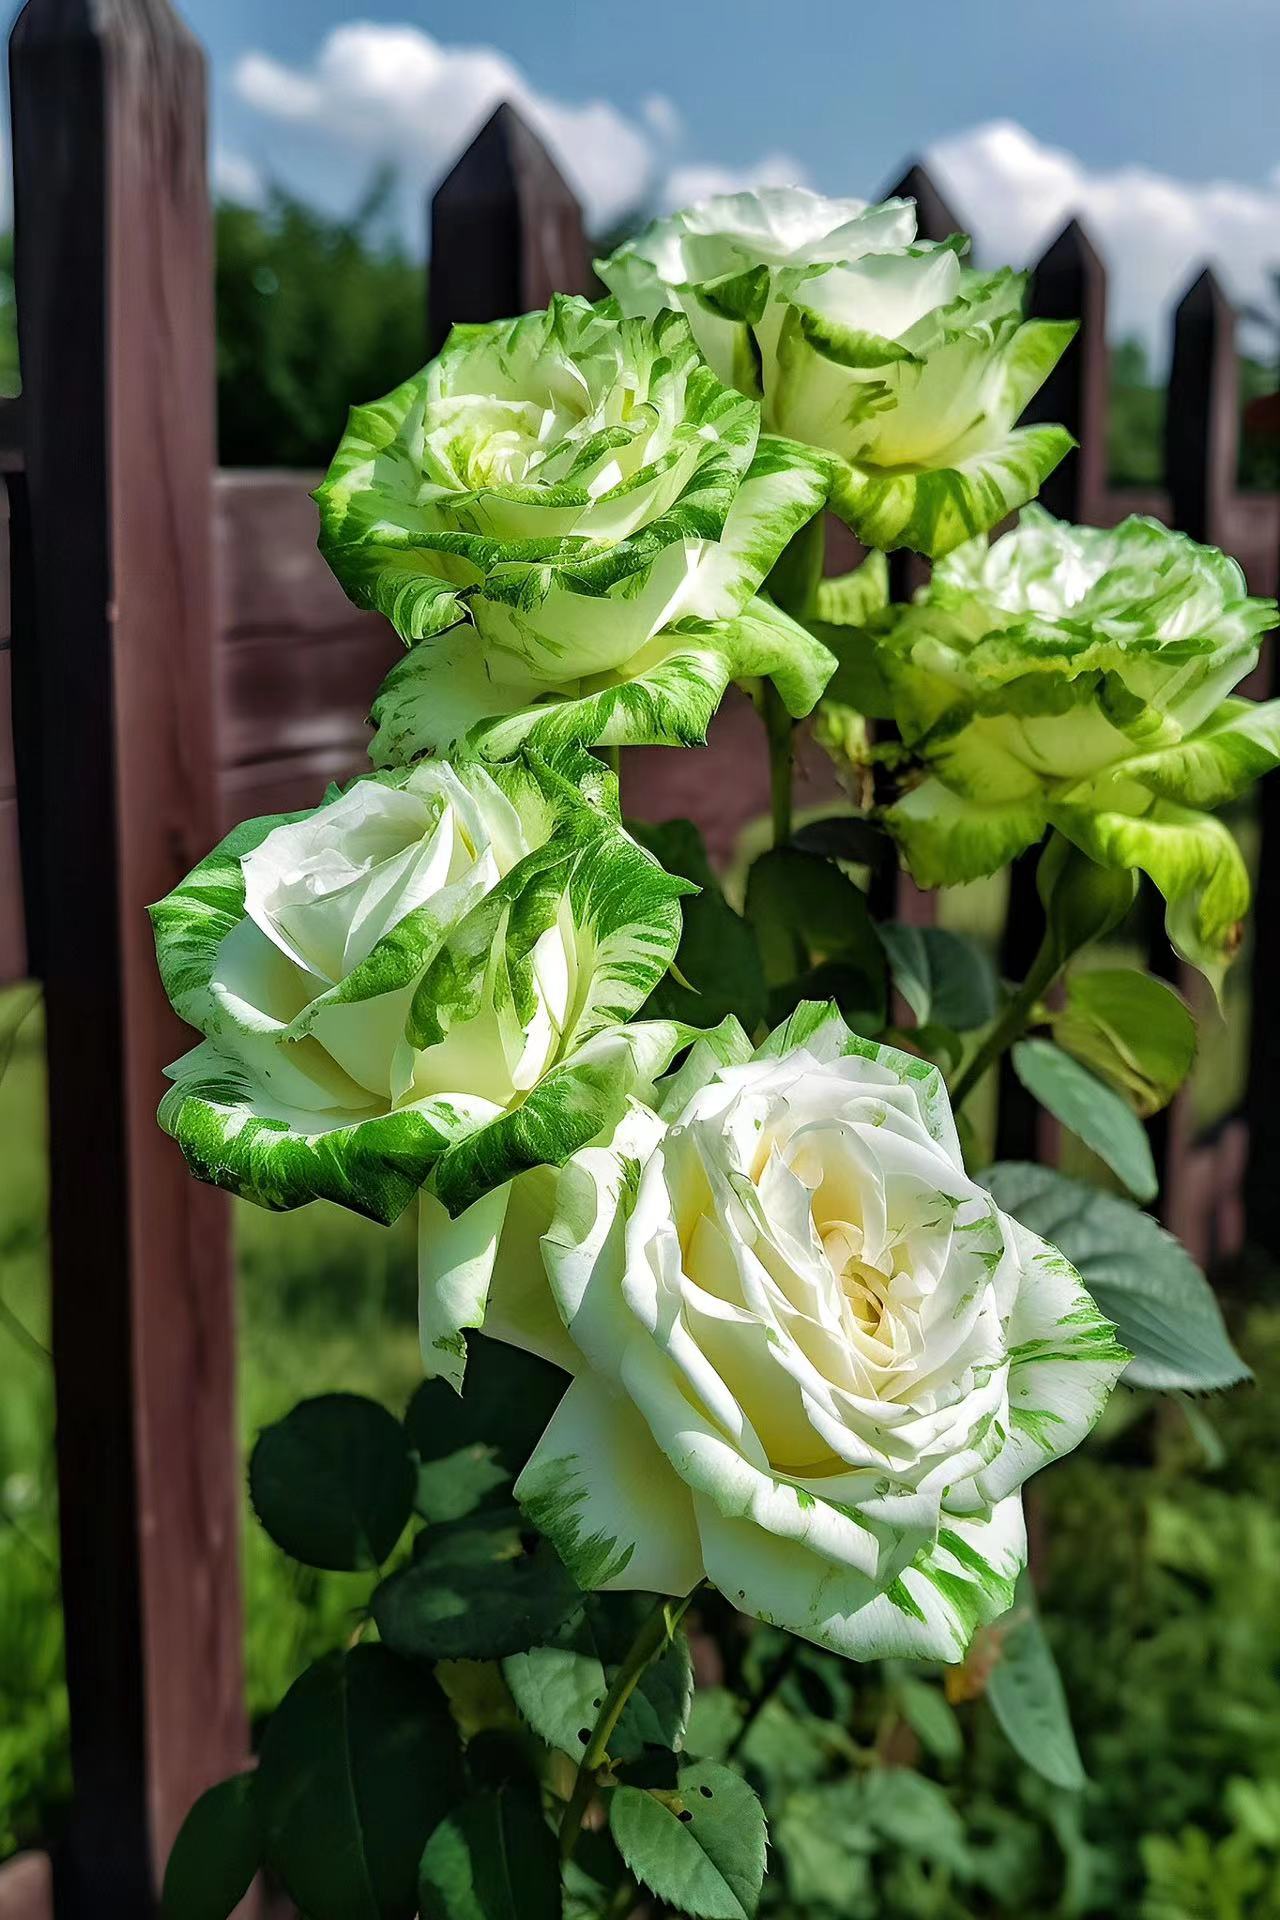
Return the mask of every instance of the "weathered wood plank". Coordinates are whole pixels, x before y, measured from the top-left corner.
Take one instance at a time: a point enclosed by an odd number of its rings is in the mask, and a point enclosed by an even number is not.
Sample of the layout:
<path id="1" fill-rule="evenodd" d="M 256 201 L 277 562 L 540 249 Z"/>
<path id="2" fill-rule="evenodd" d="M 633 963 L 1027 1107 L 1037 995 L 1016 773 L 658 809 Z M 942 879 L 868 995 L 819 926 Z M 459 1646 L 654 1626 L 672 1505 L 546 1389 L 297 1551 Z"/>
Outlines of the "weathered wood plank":
<path id="1" fill-rule="evenodd" d="M 54 1893 L 51 1863 L 48 1854 L 25 1851 L 0 1866 L 0 1920 L 54 1920 Z"/>
<path id="2" fill-rule="evenodd" d="M 37 629 L 15 636 L 28 653 L 15 727 L 41 751 L 22 772 L 21 819 L 36 870 L 50 881 L 33 903 L 47 1009 L 51 1165 L 50 1222 L 64 1608 L 75 1793 L 59 1897 L 66 1915 L 135 1920 L 153 1910 L 156 1870 L 195 1794 L 239 1762 L 246 1748 L 236 1534 L 240 1483 L 234 1448 L 231 1283 L 225 1197 L 194 1184 L 153 1120 L 163 1066 L 187 1041 L 158 980 L 145 910 L 209 845 L 217 825 L 210 574 L 213 365 L 212 283 L 202 53 L 164 0 L 28 0 L 10 39 L 18 300 L 31 549 Z"/>
<path id="3" fill-rule="evenodd" d="M 1039 320 L 1079 320 L 1078 333 L 1024 413 L 1025 424 L 1046 422 L 1064 425 L 1079 443 L 1046 480 L 1039 495 L 1042 506 L 1059 516 L 1087 524 L 1097 524 L 1099 503 L 1106 488 L 1108 364 L 1106 328 L 1106 273 L 1100 258 L 1079 220 L 1071 219 L 1033 269 L 1027 312 Z"/>
<path id="4" fill-rule="evenodd" d="M 1239 435 L 1239 404 L 1234 312 L 1215 276 L 1207 268 L 1192 284 L 1175 311 L 1164 437 L 1165 477 L 1170 525 L 1201 542 L 1228 547 L 1235 499 Z M 1197 1142 L 1190 1088 L 1184 1088 L 1168 1109 L 1154 1117 L 1148 1126 L 1161 1182 L 1160 1216 L 1195 1250 L 1213 1251 L 1217 1151 Z M 1212 1018 L 1201 978 L 1172 952 L 1164 928 L 1164 906 L 1149 885 L 1145 889 L 1150 924 L 1148 962 L 1152 971 L 1173 981 L 1204 1018 Z M 1255 933 L 1263 938 L 1263 925 L 1255 920 Z"/>

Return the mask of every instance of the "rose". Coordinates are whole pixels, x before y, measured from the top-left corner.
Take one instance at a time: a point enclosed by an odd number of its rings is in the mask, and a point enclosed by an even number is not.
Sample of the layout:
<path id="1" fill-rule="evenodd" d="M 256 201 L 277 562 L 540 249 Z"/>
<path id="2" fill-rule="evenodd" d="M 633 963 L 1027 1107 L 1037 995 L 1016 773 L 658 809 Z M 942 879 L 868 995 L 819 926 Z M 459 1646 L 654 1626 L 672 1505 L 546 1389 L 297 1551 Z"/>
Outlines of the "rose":
<path id="1" fill-rule="evenodd" d="M 1250 897 L 1246 871 L 1230 831 L 1206 811 L 1234 798 L 1280 758 L 1280 705 L 1225 697 L 1257 661 L 1261 634 L 1275 621 L 1275 603 L 1249 597 L 1237 563 L 1147 519 L 1133 517 L 1114 529 L 1076 528 L 1029 507 L 1018 528 L 989 546 L 975 541 L 941 563 L 916 605 L 887 614 L 874 640 L 875 662 L 888 689 L 888 710 L 927 777 L 886 815 L 918 882 L 931 887 L 992 873 L 1053 825 L 1102 866 L 1146 870 L 1167 899 L 1170 937 L 1182 954 L 1213 977 L 1232 950 Z"/>
<path id="2" fill-rule="evenodd" d="M 1022 319 L 1026 277 L 1007 270 L 983 275 L 960 265 L 968 241 L 959 235 L 941 246 L 915 242 L 914 203 L 830 201 L 801 189 L 774 189 L 715 198 L 656 222 L 596 267 L 626 313 L 653 314 L 664 304 L 684 310 L 717 373 L 762 401 L 765 426 L 837 456 L 831 503 L 865 544 L 882 549 L 906 546 L 935 557 L 943 554 L 1031 498 L 1073 442 L 1060 426 L 1013 427 L 1073 336 L 1074 325 Z"/>
<path id="3" fill-rule="evenodd" d="M 830 465 L 809 449 L 759 434 L 759 408 L 723 387 L 702 360 L 685 319 L 625 320 L 578 299 L 557 297 L 549 309 L 512 322 L 455 328 L 439 358 L 379 403 L 356 409 L 318 497 L 323 551 L 352 599 L 387 615 L 412 650 L 390 675 L 374 704 L 376 764 L 395 764 L 473 735 L 489 757 L 505 757 L 520 741 L 690 744 L 701 740 L 729 681 L 770 677 L 795 717 L 810 711 L 834 663 L 824 647 L 756 592 L 791 537 L 824 504 Z"/>
<path id="4" fill-rule="evenodd" d="M 304 814 L 252 820 L 234 831 L 153 912 L 161 974 L 176 1010 L 205 1037 L 175 1067 L 159 1116 L 198 1176 L 276 1209 L 327 1198 L 388 1224 L 431 1177 L 456 1211 L 476 1201 L 493 1236 L 500 1230 L 512 1175 L 565 1157 L 617 1113 L 628 1090 L 665 1066 L 682 1030 L 661 1021 L 622 1026 L 666 971 L 680 935 L 679 895 L 686 890 L 621 830 L 614 780 L 594 758 L 573 750 L 553 765 L 529 754 L 499 768 L 431 762 L 403 772 L 368 775 Z M 462 1377 L 461 1327 L 483 1321 L 489 1272 L 474 1244 L 476 1213 L 461 1228 L 472 1240 L 467 1280 L 438 1285 L 434 1229 L 448 1223 L 442 1202 L 423 1198 L 423 1335 L 428 1368 Z"/>
<path id="5" fill-rule="evenodd" d="M 1066 1260 L 1003 1213 L 964 1170 L 944 1086 L 926 1062 L 854 1037 L 832 1009 L 807 1004 L 756 1053 L 725 1029 L 674 1077 L 661 1116 L 633 1105 L 611 1144 L 585 1149 L 560 1172 L 557 1215 L 543 1243 L 550 1285 L 583 1364 L 519 1480 L 518 1497 L 585 1586 L 684 1592 L 705 1574 L 736 1606 L 848 1656 L 959 1659 L 977 1626 L 1007 1609 L 1026 1550 L 1019 1486 L 1091 1428 L 1127 1356 Z"/>

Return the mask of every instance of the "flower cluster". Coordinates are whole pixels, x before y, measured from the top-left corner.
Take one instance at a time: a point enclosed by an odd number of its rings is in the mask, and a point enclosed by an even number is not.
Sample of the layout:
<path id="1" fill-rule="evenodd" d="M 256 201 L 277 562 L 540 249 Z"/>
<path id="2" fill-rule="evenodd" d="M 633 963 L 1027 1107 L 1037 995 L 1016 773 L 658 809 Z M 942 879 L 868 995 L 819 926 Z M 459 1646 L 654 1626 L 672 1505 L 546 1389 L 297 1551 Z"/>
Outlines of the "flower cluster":
<path id="1" fill-rule="evenodd" d="M 1072 330 L 1023 318 L 1021 277 L 966 268 L 964 243 L 919 244 L 908 202 L 872 207 L 791 191 L 715 200 L 655 225 L 600 266 L 612 297 L 454 331 L 439 357 L 382 401 L 356 409 L 318 498 L 323 552 L 353 600 L 388 617 L 407 647 L 373 703 L 372 769 L 307 812 L 243 824 L 153 910 L 160 965 L 173 1006 L 201 1038 L 174 1067 L 159 1116 L 197 1175 L 273 1209 L 326 1199 L 386 1223 L 416 1206 L 425 1372 L 465 1390 L 468 1333 L 480 1330 L 561 1366 L 567 1390 L 519 1480 L 518 1499 L 583 1587 L 684 1593 L 705 1577 L 747 1611 L 846 1655 L 960 1658 L 978 1625 L 1008 1608 L 1025 1553 L 1020 1484 L 1086 1433 L 1129 1356 L 1065 1257 L 1009 1217 L 967 1170 L 939 1068 L 852 1032 L 834 1008 L 755 962 L 755 1014 L 704 1033 L 648 1005 L 670 974 L 689 1001 L 677 954 L 689 881 L 669 873 L 624 827 L 607 749 L 697 744 L 733 682 L 758 701 L 785 781 L 786 731 L 831 692 L 827 737 L 856 741 L 871 686 L 909 764 L 887 819 L 917 877 L 929 886 L 993 871 L 1052 827 L 1101 868 L 1144 868 L 1164 891 L 1181 951 L 1212 968 L 1230 946 L 1248 883 L 1216 808 L 1280 758 L 1280 710 L 1227 697 L 1253 663 L 1272 608 L 1247 596 L 1234 564 L 1144 520 L 1107 532 L 1062 527 L 1035 512 L 988 550 L 986 531 L 1030 497 L 1070 443 L 1060 427 L 1016 425 Z M 813 584 L 828 506 L 875 550 L 907 545 L 941 562 L 916 606 L 871 612 L 883 560 L 858 582 Z M 856 974 L 823 886 L 796 902 L 795 925 Z M 876 979 L 905 943 L 877 943 L 860 896 L 830 867 L 840 901 L 858 901 Z M 814 882 L 810 856 L 780 846 L 776 874 Z"/>

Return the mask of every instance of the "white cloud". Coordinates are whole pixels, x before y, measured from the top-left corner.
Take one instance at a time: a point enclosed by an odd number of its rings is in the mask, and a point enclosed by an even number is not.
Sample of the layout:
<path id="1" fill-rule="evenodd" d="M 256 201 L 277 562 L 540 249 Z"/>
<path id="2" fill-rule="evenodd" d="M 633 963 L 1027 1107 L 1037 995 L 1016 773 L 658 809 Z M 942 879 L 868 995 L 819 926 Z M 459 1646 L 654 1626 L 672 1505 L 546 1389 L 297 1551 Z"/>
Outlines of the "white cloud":
<path id="1" fill-rule="evenodd" d="M 430 188 L 443 176 L 498 104 L 510 101 L 541 135 L 582 201 L 589 229 L 600 231 L 633 210 L 655 203 L 670 207 L 712 194 L 763 184 L 807 184 L 807 171 L 790 155 L 771 152 L 754 165 L 732 168 L 694 161 L 684 155 L 685 132 L 679 111 L 666 95 L 648 95 L 632 118 L 608 101 L 566 102 L 534 89 L 514 62 L 493 46 L 447 47 L 415 26 L 356 21 L 331 29 L 308 64 L 293 67 L 255 50 L 245 54 L 234 69 L 233 86 L 243 101 L 277 123 L 312 131 L 358 155 L 396 163 L 414 188 Z M 227 181 L 247 181 L 246 163 L 227 155 Z"/>
<path id="2" fill-rule="evenodd" d="M 757 163 L 740 168 L 730 168 L 708 163 L 686 162 L 673 167 L 662 188 L 661 198 L 665 209 L 674 209 L 714 195 L 728 194 L 764 186 L 806 186 L 811 183 L 807 169 L 790 155 L 777 152 L 765 155 Z"/>
<path id="3" fill-rule="evenodd" d="M 671 103 L 659 95 L 645 102 L 643 126 L 603 99 L 570 104 L 537 91 L 507 57 L 492 47 L 446 47 L 416 27 L 363 21 L 331 29 L 308 67 L 290 67 L 260 52 L 247 52 L 235 68 L 234 85 L 241 99 L 275 120 L 314 130 L 356 152 L 396 162 L 416 186 L 435 184 L 492 112 L 503 100 L 513 104 L 542 136 L 584 204 L 590 227 L 603 228 L 646 198 L 658 169 L 654 142 L 670 143 L 678 133 L 678 117 Z"/>
<path id="4" fill-rule="evenodd" d="M 972 229 L 984 260 L 1031 264 L 1071 216 L 1078 216 L 1108 268 L 1109 331 L 1116 337 L 1137 333 L 1160 353 L 1165 348 L 1164 317 L 1202 266 L 1211 263 L 1234 300 L 1273 310 L 1275 302 L 1269 275 L 1280 266 L 1280 166 L 1262 187 L 1227 181 L 1187 182 L 1139 166 L 1092 171 L 1067 151 L 1043 145 L 1014 121 L 994 121 L 933 144 L 927 157 L 958 216 Z"/>
<path id="5" fill-rule="evenodd" d="M 258 168 L 244 156 L 234 151 L 218 148 L 213 155 L 211 171 L 214 191 L 220 197 L 251 206 L 260 201 L 263 194 L 263 183 Z"/>

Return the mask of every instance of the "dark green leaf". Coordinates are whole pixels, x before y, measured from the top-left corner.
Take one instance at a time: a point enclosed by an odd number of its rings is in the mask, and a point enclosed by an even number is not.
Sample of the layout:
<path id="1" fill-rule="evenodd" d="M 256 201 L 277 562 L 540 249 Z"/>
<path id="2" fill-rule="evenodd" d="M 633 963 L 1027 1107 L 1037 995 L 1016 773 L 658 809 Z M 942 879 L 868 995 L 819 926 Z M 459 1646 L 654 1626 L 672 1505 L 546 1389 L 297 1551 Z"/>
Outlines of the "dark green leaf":
<path id="1" fill-rule="evenodd" d="M 681 1768 L 674 1794 L 619 1786 L 609 1797 L 610 1829 L 627 1866 L 657 1897 L 694 1920 L 749 1920 L 758 1902 L 765 1862 L 765 1817 L 759 1802 L 742 1776 L 711 1760 Z"/>
<path id="2" fill-rule="evenodd" d="M 998 982 L 988 955 L 971 940 L 939 928 L 887 922 L 877 928 L 896 984 L 922 1027 L 936 1025 L 962 1033 L 988 1024 L 995 1016 L 998 1004 Z"/>
<path id="3" fill-rule="evenodd" d="M 595 1654 L 570 1647 L 536 1646 L 508 1657 L 503 1664 L 503 1675 L 521 1714 L 542 1741 L 576 1761 L 582 1756 L 604 1699 L 607 1683 L 603 1666 Z"/>
<path id="4" fill-rule="evenodd" d="M 460 1795 L 462 1776 L 456 1731 L 440 1691 L 432 1677 L 378 1645 L 362 1645 L 318 1662 L 299 1678 L 271 1718 L 263 1742 L 256 1791 L 268 1859 L 298 1906 L 313 1920 L 410 1920 L 417 1907 L 417 1868 L 427 1837 Z"/>
<path id="5" fill-rule="evenodd" d="M 520 1712 L 543 1741 L 577 1761 L 595 1722 L 606 1690 L 652 1600 L 650 1595 L 587 1595 L 581 1616 L 558 1636 L 558 1645 L 535 1647 L 504 1660 L 503 1673 Z M 610 1744 L 610 1756 L 621 1763 L 635 1759 L 646 1745 L 681 1748 L 693 1694 L 692 1665 L 686 1636 L 679 1632 L 645 1672 L 625 1708 Z"/>
<path id="6" fill-rule="evenodd" d="M 711 868 L 700 833 L 690 820 L 676 820 L 656 825 L 632 824 L 631 832 L 670 872 L 694 882 L 702 891 L 682 901 L 683 930 L 673 972 L 665 977 L 645 1004 L 644 1017 L 677 1019 L 708 1028 L 729 1014 L 735 1015 L 749 1034 L 766 1018 L 765 985 L 757 942 L 751 927 L 728 905 Z"/>
<path id="7" fill-rule="evenodd" d="M 860 958 L 868 969 L 885 970 L 864 895 L 840 869 L 828 861 L 790 846 L 767 850 L 751 867 L 747 880 L 746 913 L 758 936 L 767 981 L 772 985 L 788 981 L 799 972 L 825 959 Z"/>
<path id="8" fill-rule="evenodd" d="M 883 1031 L 887 1009 L 883 971 L 873 973 L 862 968 L 856 962 L 827 961 L 786 982 L 770 988 L 768 999 L 768 1023 L 771 1029 L 781 1026 L 801 1003 L 834 1001 L 851 1030 L 873 1039 Z"/>
<path id="9" fill-rule="evenodd" d="M 1008 1162 L 989 1167 L 982 1178 L 1003 1209 L 1058 1248 L 1073 1262 L 1103 1314 L 1116 1324 L 1120 1340 L 1136 1356 L 1124 1375 L 1127 1384 L 1161 1390 L 1225 1388 L 1251 1376 L 1232 1347 L 1211 1287 L 1184 1249 L 1149 1216 L 1123 1199 L 1030 1163 Z"/>
<path id="10" fill-rule="evenodd" d="M 1020 1579 L 1015 1607 L 996 1630 L 1001 1632 L 1001 1654 L 988 1682 L 987 1696 L 999 1725 L 1021 1758 L 1053 1784 L 1067 1791 L 1080 1791 L 1087 1782 L 1074 1734 L 1062 1681 L 1036 1611 L 1033 1591 L 1025 1572 Z"/>
<path id="11" fill-rule="evenodd" d="M 566 1375 L 548 1362 L 496 1340 L 479 1338 L 470 1341 L 465 1392 L 461 1398 L 444 1380 L 426 1381 L 416 1390 L 405 1416 L 405 1427 L 419 1462 L 416 1508 L 428 1521 L 460 1520 L 516 1478 L 566 1390 Z"/>
<path id="12" fill-rule="evenodd" d="M 1195 1021 L 1185 1003 L 1169 985 L 1136 969 L 1090 969 L 1074 973 L 1067 982 L 1065 1005 L 1052 1015 L 1052 1031 L 1057 1044 L 1128 1097 L 1140 1115 L 1148 1116 L 1166 1105 L 1190 1072 L 1195 1058 L 1197 1039 Z"/>
<path id="13" fill-rule="evenodd" d="M 1012 1050 L 1012 1063 L 1018 1078 L 1035 1099 L 1099 1155 L 1135 1197 L 1144 1201 L 1155 1197 L 1159 1184 L 1146 1133 L 1133 1111 L 1114 1090 L 1051 1041 L 1035 1039 L 1020 1041 Z"/>
<path id="14" fill-rule="evenodd" d="M 892 840 L 884 827 L 866 816 L 856 815 L 836 815 L 809 823 L 797 829 L 791 843 L 802 852 L 861 866 L 880 867 L 892 863 L 896 857 Z"/>
<path id="15" fill-rule="evenodd" d="M 754 863 L 747 878 L 746 915 L 755 929 L 770 991 L 769 1020 L 777 1026 L 802 998 L 835 998 L 847 1020 L 866 1033 L 881 1030 L 886 1010 L 886 971 L 884 957 L 862 893 L 837 866 L 819 856 L 790 847 L 772 849 Z"/>
<path id="16" fill-rule="evenodd" d="M 342 1571 L 372 1569 L 382 1564 L 396 1544 L 412 1509 L 415 1474 L 403 1427 L 381 1405 L 357 1395 L 332 1394 L 304 1402 L 261 1434 L 251 1456 L 249 1479 L 253 1507 L 266 1532 L 287 1554 L 309 1566 Z"/>
<path id="17" fill-rule="evenodd" d="M 381 1638 L 398 1652 L 419 1659 L 499 1659 L 549 1641 L 582 1606 L 582 1595 L 548 1541 L 528 1533 L 527 1524 L 515 1509 L 478 1511 L 465 1520 L 428 1529 L 416 1542 L 414 1561 L 381 1583 L 373 1598 L 373 1613 Z"/>
<path id="18" fill-rule="evenodd" d="M 176 1838 L 165 1873 L 162 1904 L 165 1920 L 226 1920 L 243 1898 L 263 1860 L 263 1846 L 255 1795 L 255 1775 L 250 1772 L 222 1781 L 203 1794 L 191 1808 Z"/>
<path id="19" fill-rule="evenodd" d="M 543 1814 L 539 1792 L 534 1785 L 512 1785 L 472 1795 L 444 1818 L 431 1835 L 422 1854 L 419 1883 L 421 1920 L 559 1920 L 562 1904 L 560 1871 L 555 1838 Z"/>
<path id="20" fill-rule="evenodd" d="M 863 627 L 841 626 L 820 617 L 806 623 L 815 637 L 835 655 L 837 664 L 824 692 L 824 700 L 835 705 L 850 707 L 866 718 L 888 720 L 894 719 L 894 697 L 877 658 L 872 633 Z"/>

